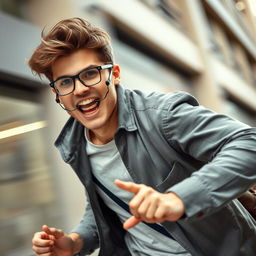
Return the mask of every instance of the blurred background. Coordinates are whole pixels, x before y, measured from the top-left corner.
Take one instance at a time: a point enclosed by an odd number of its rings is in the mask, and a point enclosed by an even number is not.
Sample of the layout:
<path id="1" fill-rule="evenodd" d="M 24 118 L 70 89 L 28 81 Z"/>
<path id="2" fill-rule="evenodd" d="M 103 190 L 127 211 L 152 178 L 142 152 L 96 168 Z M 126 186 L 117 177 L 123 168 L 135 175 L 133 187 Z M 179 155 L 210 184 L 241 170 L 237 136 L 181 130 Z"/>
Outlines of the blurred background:
<path id="1" fill-rule="evenodd" d="M 164 92 L 183 90 L 193 94 L 201 104 L 218 112 L 227 114 L 254 127 L 256 120 L 256 0 L 250 0 L 89 0 L 0 0 L 0 180 L 0 256 L 32 255 L 31 240 L 33 233 L 40 230 L 43 224 L 62 228 L 67 232 L 80 221 L 86 203 L 83 189 L 70 167 L 64 164 L 53 144 L 68 116 L 55 102 L 45 80 L 33 76 L 26 63 L 33 50 L 40 42 L 40 34 L 43 27 L 47 30 L 61 19 L 77 16 L 87 19 L 94 24 L 107 30 L 111 35 L 117 64 L 121 66 L 121 81 L 124 86 L 149 91 L 160 91 Z"/>

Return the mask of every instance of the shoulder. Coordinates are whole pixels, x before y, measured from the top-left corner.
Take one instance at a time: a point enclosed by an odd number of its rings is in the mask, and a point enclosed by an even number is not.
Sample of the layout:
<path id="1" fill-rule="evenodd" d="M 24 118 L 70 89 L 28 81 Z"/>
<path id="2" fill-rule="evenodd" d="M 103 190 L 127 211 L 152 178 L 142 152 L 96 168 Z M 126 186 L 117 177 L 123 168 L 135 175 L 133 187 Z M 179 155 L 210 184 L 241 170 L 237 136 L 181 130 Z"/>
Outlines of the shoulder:
<path id="1" fill-rule="evenodd" d="M 194 106 L 199 106 L 198 102 L 193 96 L 188 93 L 183 91 L 171 92 L 167 93 L 155 92 L 146 93 L 139 90 L 130 90 L 126 89 L 125 91 L 126 97 L 130 104 L 131 108 L 139 110 L 143 110 L 152 108 L 153 109 L 171 110 L 179 105 L 184 104 L 188 104 Z"/>

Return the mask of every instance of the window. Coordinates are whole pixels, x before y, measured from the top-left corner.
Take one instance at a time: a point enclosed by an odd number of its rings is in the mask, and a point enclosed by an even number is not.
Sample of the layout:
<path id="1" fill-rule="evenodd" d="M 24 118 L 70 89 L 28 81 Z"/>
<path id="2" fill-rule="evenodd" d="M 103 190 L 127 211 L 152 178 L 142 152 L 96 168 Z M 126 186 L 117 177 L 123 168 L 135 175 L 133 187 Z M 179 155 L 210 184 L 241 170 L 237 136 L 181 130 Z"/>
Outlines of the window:
<path id="1" fill-rule="evenodd" d="M 222 61 L 224 61 L 224 56 L 223 52 L 222 45 L 220 42 L 221 38 L 219 26 L 218 25 L 211 16 L 207 13 L 206 12 L 206 16 L 208 21 L 208 27 L 209 29 L 207 30 L 208 34 L 209 42 L 209 50 Z"/>
<path id="2" fill-rule="evenodd" d="M 177 28 L 181 31 L 187 33 L 185 34 L 189 34 L 189 30 L 188 30 L 187 26 L 188 21 L 186 17 L 186 10 L 185 5 L 183 1 L 169 0 L 140 0 L 147 6 L 155 11 L 164 18 L 169 21 Z"/>
<path id="3" fill-rule="evenodd" d="M 224 105 L 224 109 L 225 113 L 229 115 L 233 118 L 234 118 L 251 126 L 255 126 L 256 124 L 255 117 L 255 113 L 253 112 L 249 109 L 241 104 L 235 99 L 232 96 L 228 95 Z"/>

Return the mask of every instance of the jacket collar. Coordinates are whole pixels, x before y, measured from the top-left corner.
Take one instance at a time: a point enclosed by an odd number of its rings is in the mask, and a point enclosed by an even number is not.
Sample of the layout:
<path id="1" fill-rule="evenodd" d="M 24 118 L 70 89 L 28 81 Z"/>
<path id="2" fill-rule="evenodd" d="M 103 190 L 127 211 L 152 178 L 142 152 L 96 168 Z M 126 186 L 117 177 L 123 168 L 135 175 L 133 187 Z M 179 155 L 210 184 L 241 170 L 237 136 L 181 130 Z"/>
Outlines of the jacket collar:
<path id="1" fill-rule="evenodd" d="M 125 129 L 127 131 L 134 131 L 138 128 L 137 127 L 134 120 L 133 110 L 131 104 L 131 91 L 127 89 L 125 89 L 120 85 L 117 86 L 118 104 L 118 127 L 117 131 L 121 129 Z"/>
<path id="2" fill-rule="evenodd" d="M 72 117 L 71 116 L 63 128 L 60 134 L 55 142 L 55 145 L 59 150 L 65 162 L 68 162 L 81 145 L 81 143 L 85 143 L 84 134 L 84 126 Z M 134 121 L 133 111 L 131 105 L 131 90 L 125 89 L 120 85 L 115 88 L 117 89 L 118 103 L 118 124 L 117 133 L 120 129 L 124 129 L 129 132 L 134 131 L 138 128 L 137 127 Z"/>

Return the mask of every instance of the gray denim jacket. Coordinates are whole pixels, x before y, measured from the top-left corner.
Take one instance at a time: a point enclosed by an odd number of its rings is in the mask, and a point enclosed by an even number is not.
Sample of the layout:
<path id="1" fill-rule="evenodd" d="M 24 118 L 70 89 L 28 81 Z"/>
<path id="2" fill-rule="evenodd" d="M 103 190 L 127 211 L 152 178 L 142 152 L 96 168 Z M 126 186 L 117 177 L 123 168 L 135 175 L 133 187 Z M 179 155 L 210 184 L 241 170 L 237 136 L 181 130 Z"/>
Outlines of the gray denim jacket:
<path id="1" fill-rule="evenodd" d="M 157 93 L 145 94 L 139 91 L 131 91 L 117 85 L 119 125 L 114 138 L 122 159 L 134 182 L 146 184 L 161 192 L 173 191 L 183 199 L 186 208 L 185 216 L 177 222 L 163 222 L 164 226 L 180 244 L 194 256 L 251 256 L 256 255 L 256 222 L 235 198 L 256 183 L 256 129 L 248 126 L 223 115 L 217 114 L 199 105 L 197 101 L 191 95 L 182 92 L 166 94 Z M 84 185 L 89 203 L 80 224 L 71 231 L 79 233 L 84 240 L 84 247 L 79 255 L 89 254 L 96 248 L 100 247 L 100 256 L 121 256 L 130 255 L 124 242 L 125 232 L 115 213 L 110 210 L 97 195 L 91 174 L 91 167 L 86 152 L 86 142 L 84 136 L 84 127 L 71 117 L 63 129 L 55 144 L 60 151 L 65 162 L 70 164 Z"/>

